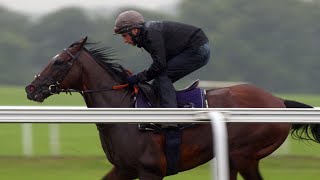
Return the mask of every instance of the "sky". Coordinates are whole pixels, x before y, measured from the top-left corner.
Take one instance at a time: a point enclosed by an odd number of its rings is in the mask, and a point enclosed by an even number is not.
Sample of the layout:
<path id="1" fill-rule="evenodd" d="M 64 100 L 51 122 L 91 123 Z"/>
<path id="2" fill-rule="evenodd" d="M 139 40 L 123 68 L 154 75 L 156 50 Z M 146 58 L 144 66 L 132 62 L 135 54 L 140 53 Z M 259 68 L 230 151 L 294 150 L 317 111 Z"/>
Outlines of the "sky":
<path id="1" fill-rule="evenodd" d="M 19 11 L 23 13 L 40 15 L 55 11 L 61 8 L 65 7 L 74 6 L 78 6 L 91 9 L 99 8 L 99 9 L 120 7 L 125 5 L 136 6 L 144 8 L 151 10 L 167 10 L 178 4 L 179 0 L 0 0 L 0 5 L 7 7 L 12 10 Z"/>

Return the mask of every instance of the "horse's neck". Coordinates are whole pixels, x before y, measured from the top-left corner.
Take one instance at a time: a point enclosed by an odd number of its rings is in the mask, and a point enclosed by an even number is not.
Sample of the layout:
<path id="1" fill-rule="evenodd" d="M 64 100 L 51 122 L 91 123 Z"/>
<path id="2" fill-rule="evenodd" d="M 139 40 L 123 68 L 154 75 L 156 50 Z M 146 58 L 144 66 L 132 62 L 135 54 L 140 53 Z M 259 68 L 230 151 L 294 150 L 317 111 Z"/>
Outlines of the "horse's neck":
<path id="1" fill-rule="evenodd" d="M 89 93 L 85 93 L 83 96 L 86 103 L 87 107 L 92 108 L 129 108 L 130 106 L 130 97 L 128 96 L 129 92 L 126 96 L 126 91 L 125 93 L 122 89 L 120 92 L 120 90 L 117 92 L 109 92 Z"/>
<path id="2" fill-rule="evenodd" d="M 130 98 L 131 92 L 128 92 L 128 89 L 121 89 L 119 90 L 112 90 L 97 92 L 88 93 L 84 93 L 84 99 L 86 103 L 87 107 L 96 108 L 126 108 L 130 107 Z M 109 89 L 113 86 L 121 84 L 115 80 L 112 76 L 96 62 L 92 62 L 86 61 L 83 67 L 84 71 L 82 75 L 83 76 L 82 87 L 83 91 L 90 90 Z"/>

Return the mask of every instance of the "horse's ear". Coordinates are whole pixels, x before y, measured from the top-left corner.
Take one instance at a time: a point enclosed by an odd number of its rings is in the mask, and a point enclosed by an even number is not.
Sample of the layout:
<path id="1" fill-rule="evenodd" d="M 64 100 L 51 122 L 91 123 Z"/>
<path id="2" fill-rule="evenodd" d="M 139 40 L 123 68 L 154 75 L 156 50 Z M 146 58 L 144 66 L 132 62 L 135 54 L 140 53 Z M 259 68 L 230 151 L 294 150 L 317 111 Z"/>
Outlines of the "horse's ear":
<path id="1" fill-rule="evenodd" d="M 88 37 L 87 36 L 81 40 L 80 43 L 80 48 L 83 48 L 87 41 Z"/>

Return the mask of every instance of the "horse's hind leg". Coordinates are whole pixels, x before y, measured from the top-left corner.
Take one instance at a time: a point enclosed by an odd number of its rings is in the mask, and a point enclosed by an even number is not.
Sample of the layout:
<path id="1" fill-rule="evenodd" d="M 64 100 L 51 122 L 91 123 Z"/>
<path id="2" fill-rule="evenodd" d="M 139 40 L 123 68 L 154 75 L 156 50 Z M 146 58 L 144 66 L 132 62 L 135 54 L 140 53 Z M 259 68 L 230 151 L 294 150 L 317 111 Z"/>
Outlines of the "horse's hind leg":
<path id="1" fill-rule="evenodd" d="M 126 173 L 123 172 L 118 169 L 119 168 L 113 167 L 113 169 L 109 172 L 108 173 L 108 174 L 103 177 L 102 180 L 132 180 L 137 178 L 132 174 L 126 172 Z"/>
<path id="2" fill-rule="evenodd" d="M 237 180 L 237 176 L 238 172 L 236 168 L 235 168 L 233 163 L 230 159 L 229 164 L 229 179 L 232 180 Z"/>
<path id="3" fill-rule="evenodd" d="M 162 177 L 151 175 L 145 175 L 143 176 L 142 176 L 138 179 L 141 180 L 161 180 L 164 178 Z"/>
<path id="4" fill-rule="evenodd" d="M 240 159 L 242 160 L 238 159 L 240 163 L 236 163 L 240 166 L 237 167 L 239 171 L 239 172 L 245 180 L 261 180 L 263 179 L 259 171 L 258 165 L 259 163 L 259 161 L 254 159 L 248 159 L 242 158 Z"/>
<path id="5" fill-rule="evenodd" d="M 162 180 L 163 178 L 162 176 L 154 174 L 155 173 L 151 173 L 144 171 L 145 172 L 141 172 L 139 175 L 139 180 Z"/>

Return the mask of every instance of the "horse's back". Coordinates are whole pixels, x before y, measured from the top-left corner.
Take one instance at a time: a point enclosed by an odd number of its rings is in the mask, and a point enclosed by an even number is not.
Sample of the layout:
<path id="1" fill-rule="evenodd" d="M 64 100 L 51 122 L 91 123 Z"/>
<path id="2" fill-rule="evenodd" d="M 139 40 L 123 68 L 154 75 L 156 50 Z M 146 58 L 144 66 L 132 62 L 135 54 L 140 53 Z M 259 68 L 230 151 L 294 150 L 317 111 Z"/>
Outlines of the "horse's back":
<path id="1" fill-rule="evenodd" d="M 253 85 L 247 84 L 241 84 L 237 85 L 228 87 L 207 90 L 207 94 L 208 104 L 210 108 L 284 108 L 285 106 L 283 100 L 279 98 L 274 96 L 270 93 L 264 90 Z"/>

